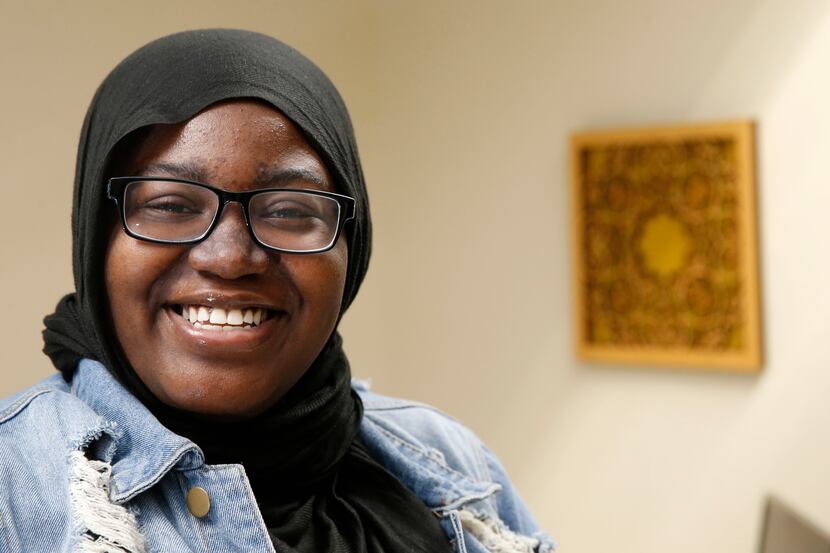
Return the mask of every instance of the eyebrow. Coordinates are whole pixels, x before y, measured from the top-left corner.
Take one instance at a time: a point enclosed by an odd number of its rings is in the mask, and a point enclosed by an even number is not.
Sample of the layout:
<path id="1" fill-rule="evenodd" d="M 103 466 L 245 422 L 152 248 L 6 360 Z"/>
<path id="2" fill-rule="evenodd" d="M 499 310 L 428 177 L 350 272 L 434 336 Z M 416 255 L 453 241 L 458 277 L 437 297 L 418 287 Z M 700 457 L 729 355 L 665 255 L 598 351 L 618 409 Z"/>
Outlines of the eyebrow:
<path id="1" fill-rule="evenodd" d="M 323 188 L 329 188 L 331 185 L 325 177 L 317 172 L 302 168 L 284 168 L 270 167 L 266 166 L 259 169 L 254 180 L 255 184 L 263 186 L 285 184 L 298 181 L 303 181 L 315 184 Z"/>
<path id="2" fill-rule="evenodd" d="M 210 180 L 208 175 L 204 168 L 196 164 L 187 162 L 180 163 L 155 163 L 146 165 L 139 171 L 137 176 L 169 175 L 188 180 L 203 182 Z"/>
<path id="3" fill-rule="evenodd" d="M 257 186 L 276 186 L 293 182 L 302 181 L 315 184 L 323 188 L 332 187 L 327 178 L 317 172 L 302 168 L 282 168 L 265 166 L 259 169 L 253 181 Z M 138 172 L 138 176 L 167 175 L 208 184 L 211 179 L 209 172 L 199 164 L 187 162 L 179 163 L 155 163 L 146 165 Z"/>

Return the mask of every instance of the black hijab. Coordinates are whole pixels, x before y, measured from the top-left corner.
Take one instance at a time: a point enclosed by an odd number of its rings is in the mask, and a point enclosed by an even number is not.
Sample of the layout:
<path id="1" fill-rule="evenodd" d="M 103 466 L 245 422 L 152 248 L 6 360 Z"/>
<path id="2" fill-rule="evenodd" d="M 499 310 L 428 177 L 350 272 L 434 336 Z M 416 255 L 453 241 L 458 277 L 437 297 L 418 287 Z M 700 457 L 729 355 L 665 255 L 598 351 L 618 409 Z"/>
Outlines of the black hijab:
<path id="1" fill-rule="evenodd" d="M 215 102 L 235 98 L 255 98 L 274 106 L 298 126 L 329 168 L 339 191 L 356 199 L 357 218 L 345 228 L 349 257 L 341 314 L 352 303 L 367 270 L 371 247 L 371 227 L 367 194 L 350 119 L 339 93 L 320 69 L 294 49 L 266 35 L 238 30 L 204 30 L 179 33 L 153 41 L 130 55 L 115 68 L 97 90 L 84 121 L 77 158 L 72 217 L 74 292 L 61 299 L 55 313 L 45 318 L 44 351 L 68 381 L 81 357 L 100 361 L 170 429 L 197 442 L 209 463 L 241 462 L 245 467 L 273 541 L 281 551 L 441 551 L 450 547 L 435 518 L 417 498 L 369 456 L 357 437 L 363 405 L 350 387 L 350 370 L 336 330 L 302 379 L 270 411 L 242 424 L 210 425 L 159 402 L 130 367 L 112 334 L 104 282 L 104 255 L 109 221 L 105 191 L 106 172 L 118 145 L 134 132 L 155 124 L 172 124 L 187 120 Z"/>

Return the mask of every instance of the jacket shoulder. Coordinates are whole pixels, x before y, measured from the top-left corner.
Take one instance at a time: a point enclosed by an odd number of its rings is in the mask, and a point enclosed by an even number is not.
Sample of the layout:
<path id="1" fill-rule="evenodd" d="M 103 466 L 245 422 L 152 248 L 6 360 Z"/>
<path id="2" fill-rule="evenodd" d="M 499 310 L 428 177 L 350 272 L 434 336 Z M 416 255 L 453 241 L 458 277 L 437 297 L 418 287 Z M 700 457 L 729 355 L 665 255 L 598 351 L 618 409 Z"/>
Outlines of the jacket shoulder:
<path id="1" fill-rule="evenodd" d="M 49 451 L 63 450 L 62 444 L 74 450 L 82 446 L 87 434 L 100 423 L 99 418 L 88 405 L 72 394 L 70 387 L 58 373 L 28 388 L 0 401 L 0 448 L 8 452 L 15 451 L 27 455 L 39 454 L 49 458 Z M 4 454 L 0 459 L 11 460 L 16 457 Z"/>
<path id="2" fill-rule="evenodd" d="M 4 491 L 0 496 L 0 551 L 4 551 L 3 542 L 13 551 L 46 550 L 41 548 L 51 543 L 55 550 L 64 550 L 71 526 L 69 518 L 69 452 L 82 447 L 87 435 L 96 427 L 98 418 L 90 408 L 75 396 L 59 374 L 0 401 L 0 486 Z"/>
<path id="3" fill-rule="evenodd" d="M 364 404 L 364 416 L 390 439 L 420 448 L 428 455 L 455 470 L 481 481 L 492 481 L 481 440 L 468 428 L 459 421 L 433 406 L 415 401 L 386 396 L 372 392 L 367 389 L 356 388 Z"/>
<path id="4" fill-rule="evenodd" d="M 365 427 L 362 431 L 364 437 L 391 444 L 408 456 L 408 450 L 441 464 L 453 471 L 480 484 L 481 500 L 471 504 L 479 517 L 493 514 L 511 530 L 538 539 L 538 552 L 554 551 L 554 541 L 541 529 L 512 483 L 499 459 L 480 439 L 474 432 L 460 422 L 435 407 L 419 402 L 386 396 L 369 391 L 368 386 L 357 380 L 353 386 L 363 400 Z M 469 489 L 471 497 L 477 495 L 476 489 Z M 374 449 L 382 458 L 384 452 L 379 449 Z M 496 493 L 488 491 L 495 489 Z"/>
<path id="5" fill-rule="evenodd" d="M 69 392 L 69 386 L 60 375 L 55 374 L 32 386 L 0 400 L 0 425 L 12 418 L 27 407 L 35 398 L 41 395 L 57 391 L 65 392 Z"/>

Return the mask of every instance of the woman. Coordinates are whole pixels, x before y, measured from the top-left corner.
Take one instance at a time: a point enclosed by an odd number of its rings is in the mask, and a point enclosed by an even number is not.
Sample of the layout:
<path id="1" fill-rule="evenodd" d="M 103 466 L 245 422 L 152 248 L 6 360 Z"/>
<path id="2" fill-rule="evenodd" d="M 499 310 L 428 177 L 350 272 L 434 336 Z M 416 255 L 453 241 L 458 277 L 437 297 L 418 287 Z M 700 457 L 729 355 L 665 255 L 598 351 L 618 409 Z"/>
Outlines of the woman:
<path id="1" fill-rule="evenodd" d="M 379 396 L 350 383 L 350 370 L 335 327 L 358 290 L 368 265 L 371 231 L 367 197 L 350 122 L 338 92 L 318 68 L 291 48 L 269 37 L 244 31 L 213 30 L 179 33 L 147 44 L 118 65 L 98 89 L 85 120 L 78 156 L 73 213 L 73 251 L 76 288 L 46 320 L 45 351 L 62 373 L 0 404 L 0 472 L 6 492 L 0 498 L 0 546 L 3 551 L 414 551 L 549 551 L 552 547 L 510 485 L 497 460 L 467 429 L 428 407 Z"/>

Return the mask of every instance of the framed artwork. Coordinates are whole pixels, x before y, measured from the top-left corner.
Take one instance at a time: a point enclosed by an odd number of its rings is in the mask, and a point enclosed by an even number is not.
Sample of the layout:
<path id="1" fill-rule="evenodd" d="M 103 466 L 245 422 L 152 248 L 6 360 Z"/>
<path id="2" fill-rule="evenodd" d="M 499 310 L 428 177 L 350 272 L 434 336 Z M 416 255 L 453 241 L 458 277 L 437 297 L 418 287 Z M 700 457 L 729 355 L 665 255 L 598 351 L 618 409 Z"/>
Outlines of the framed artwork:
<path id="1" fill-rule="evenodd" d="M 577 356 L 586 360 L 748 372 L 759 372 L 762 362 L 757 250 L 754 142 L 754 125 L 748 121 L 713 124 L 577 133 L 571 139 L 573 238 Z"/>

